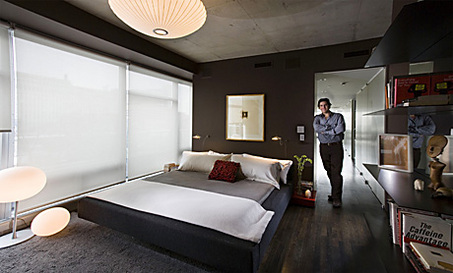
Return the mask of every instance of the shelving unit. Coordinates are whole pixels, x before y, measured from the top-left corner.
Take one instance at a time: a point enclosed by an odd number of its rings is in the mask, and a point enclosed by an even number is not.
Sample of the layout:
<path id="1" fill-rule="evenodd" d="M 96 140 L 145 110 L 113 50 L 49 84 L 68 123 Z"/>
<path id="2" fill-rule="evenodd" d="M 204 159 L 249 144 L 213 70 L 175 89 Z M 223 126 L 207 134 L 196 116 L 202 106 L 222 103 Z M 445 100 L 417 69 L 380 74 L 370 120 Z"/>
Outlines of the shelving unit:
<path id="1" fill-rule="evenodd" d="M 382 115 L 400 115 L 423 114 L 432 115 L 443 114 L 447 114 L 453 112 L 453 105 L 440 105 L 436 106 L 418 106 L 398 107 L 381 110 L 365 114 L 363 115 L 365 116 Z"/>
<path id="2" fill-rule="evenodd" d="M 441 131 L 443 134 L 447 134 L 446 129 L 450 131 L 450 127 L 453 127 L 453 105 L 437 105 L 435 106 L 417 106 L 399 107 L 381 110 L 364 114 L 364 116 L 386 116 L 386 122 L 390 122 L 393 126 L 390 132 L 394 131 L 398 131 L 397 133 L 407 134 L 407 131 L 404 127 L 403 122 L 407 122 L 407 116 L 413 114 L 424 114 L 433 116 L 438 115 L 436 118 L 444 123 Z M 408 191 L 413 195 L 413 181 L 417 178 L 421 178 L 428 184 L 430 180 L 428 176 L 423 174 L 419 177 L 417 173 L 409 174 L 398 174 L 398 172 L 381 170 L 376 166 L 368 164 L 363 164 L 368 171 L 375 179 L 383 190 L 393 198 L 395 199 L 396 203 L 402 206 L 410 206 L 414 205 L 412 201 L 405 205 L 399 203 L 405 203 L 406 199 L 399 199 L 403 196 L 403 192 Z M 431 194 L 426 193 L 425 191 L 423 199 L 427 203 L 432 204 Z M 436 209 L 434 203 L 432 207 L 424 207 L 419 209 L 426 210 Z M 417 194 L 413 199 L 421 198 L 421 194 Z M 448 214 L 453 215 L 453 208 Z M 448 204 L 453 207 L 453 201 Z M 445 122 L 449 126 L 445 129 Z M 447 178 L 453 181 L 453 177 Z M 453 188 L 453 182 L 449 187 Z M 402 180 L 405 182 L 400 182 Z"/>
<path id="3" fill-rule="evenodd" d="M 394 201 L 398 206 L 438 213 L 440 214 L 453 215 L 453 199 L 449 198 L 432 198 L 431 196 L 434 191 L 426 187 L 430 184 L 430 178 L 426 175 L 418 172 L 408 173 L 401 172 L 383 169 L 380 169 L 377 165 L 369 164 L 363 164 L 367 169 L 375 178 L 385 191 Z M 413 183 L 416 178 L 422 179 L 425 183 L 425 187 L 424 191 L 418 191 L 414 190 Z M 444 175 L 442 179 L 443 183 L 449 188 L 453 188 L 453 176 L 446 176 Z"/>

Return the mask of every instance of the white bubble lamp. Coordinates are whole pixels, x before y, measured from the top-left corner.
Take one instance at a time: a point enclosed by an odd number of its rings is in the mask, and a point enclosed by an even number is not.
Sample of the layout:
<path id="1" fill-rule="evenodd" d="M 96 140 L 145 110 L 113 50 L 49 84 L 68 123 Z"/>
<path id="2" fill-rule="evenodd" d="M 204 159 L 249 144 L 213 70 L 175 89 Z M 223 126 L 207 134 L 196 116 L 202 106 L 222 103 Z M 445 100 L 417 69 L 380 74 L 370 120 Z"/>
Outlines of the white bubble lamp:
<path id="1" fill-rule="evenodd" d="M 192 34 L 201 28 L 205 23 L 207 16 L 206 8 L 201 0 L 130 0 L 126 1 L 122 0 L 108 0 L 108 4 L 115 15 L 126 24 L 137 31 L 149 36 L 162 39 L 171 39 L 180 38 Z"/>
<path id="2" fill-rule="evenodd" d="M 33 232 L 29 228 L 17 231 L 17 224 L 18 202 L 22 200 L 27 199 L 39 193 L 44 188 L 47 179 L 45 173 L 38 168 L 29 166 L 21 166 L 17 167 L 13 167 L 1 170 L 0 173 L 0 203 L 8 203 L 15 202 L 12 233 L 0 237 L 0 248 L 5 248 L 26 241 L 34 236 Z"/>
<path id="3" fill-rule="evenodd" d="M 69 211 L 65 208 L 61 207 L 55 207 L 48 209 L 41 212 L 34 218 L 31 224 L 31 230 L 36 236 L 45 237 L 53 235 L 61 231 L 66 227 L 70 220 L 70 215 Z"/>

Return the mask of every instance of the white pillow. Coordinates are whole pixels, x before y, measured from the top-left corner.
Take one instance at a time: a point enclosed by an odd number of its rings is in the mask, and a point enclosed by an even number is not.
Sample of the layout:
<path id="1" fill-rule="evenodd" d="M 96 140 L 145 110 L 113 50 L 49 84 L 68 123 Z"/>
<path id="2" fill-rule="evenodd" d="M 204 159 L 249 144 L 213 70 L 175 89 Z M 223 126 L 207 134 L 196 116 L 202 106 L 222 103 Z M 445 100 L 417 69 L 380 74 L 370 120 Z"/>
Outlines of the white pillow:
<path id="1" fill-rule="evenodd" d="M 276 162 L 265 161 L 251 157 L 245 157 L 242 155 L 232 154 L 231 161 L 237 162 L 241 164 L 241 169 L 243 173 L 247 178 L 247 179 L 259 182 L 267 183 L 272 185 L 280 190 L 279 179 L 281 168 L 280 163 Z"/>
<path id="2" fill-rule="evenodd" d="M 227 156 L 231 154 L 226 154 L 215 152 L 216 151 L 209 150 L 208 153 L 210 155 L 218 155 Z"/>
<path id="3" fill-rule="evenodd" d="M 243 154 L 244 157 L 250 157 L 258 159 L 265 160 L 269 161 L 276 162 L 280 163 L 281 167 L 280 177 L 281 181 L 285 184 L 287 184 L 287 176 L 291 166 L 292 166 L 293 162 L 292 160 L 274 159 L 257 156 L 248 154 Z"/>
<path id="4" fill-rule="evenodd" d="M 220 155 L 210 155 L 205 152 L 199 152 L 183 151 L 182 156 L 178 170 L 185 171 L 194 171 L 201 172 L 210 173 L 213 167 L 216 160 L 230 160 L 231 155 L 224 156 Z"/>

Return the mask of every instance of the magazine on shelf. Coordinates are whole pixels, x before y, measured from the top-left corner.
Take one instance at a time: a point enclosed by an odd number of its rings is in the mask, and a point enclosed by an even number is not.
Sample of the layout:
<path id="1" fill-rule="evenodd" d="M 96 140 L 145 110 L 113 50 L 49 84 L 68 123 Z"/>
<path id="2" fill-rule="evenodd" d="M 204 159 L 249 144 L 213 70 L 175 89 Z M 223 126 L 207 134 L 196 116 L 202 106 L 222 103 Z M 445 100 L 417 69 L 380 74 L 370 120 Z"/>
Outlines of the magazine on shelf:
<path id="1" fill-rule="evenodd" d="M 398 244 L 398 205 L 393 202 L 388 202 L 389 208 L 389 219 L 392 235 L 392 240 L 393 244 Z"/>
<path id="2" fill-rule="evenodd" d="M 406 252 L 404 253 L 406 257 L 409 261 L 417 273 L 428 273 L 428 272 L 418 256 L 417 255 L 414 249 L 412 249 L 412 246 L 407 246 Z"/>
<path id="3" fill-rule="evenodd" d="M 434 212 L 426 211 L 421 210 L 398 206 L 397 204 L 393 202 L 389 202 L 389 207 L 390 213 L 389 211 L 390 219 L 390 224 L 393 238 L 392 239 L 394 244 L 396 244 L 400 246 L 402 246 L 401 234 L 402 232 L 402 214 L 405 213 L 410 213 L 423 215 L 434 216 L 438 216 L 438 214 Z"/>
<path id="4" fill-rule="evenodd" d="M 453 272 L 453 254 L 448 250 L 427 245 L 415 242 L 410 242 L 410 250 L 412 250 L 416 257 L 421 263 L 427 272 L 433 272 L 446 273 Z"/>
<path id="5" fill-rule="evenodd" d="M 452 239 L 451 243 L 452 249 L 451 247 L 450 251 L 453 252 L 453 216 L 444 214 L 441 214 L 440 217 L 445 220 L 452 225 L 452 234 L 451 241 Z"/>
<path id="6" fill-rule="evenodd" d="M 401 246 L 404 253 L 406 251 L 406 247 L 411 242 L 416 242 L 433 246 L 449 250 L 451 249 L 451 224 L 440 217 L 420 214 L 416 213 L 405 212 L 401 214 L 402 230 L 401 236 L 402 238 L 402 242 Z"/>

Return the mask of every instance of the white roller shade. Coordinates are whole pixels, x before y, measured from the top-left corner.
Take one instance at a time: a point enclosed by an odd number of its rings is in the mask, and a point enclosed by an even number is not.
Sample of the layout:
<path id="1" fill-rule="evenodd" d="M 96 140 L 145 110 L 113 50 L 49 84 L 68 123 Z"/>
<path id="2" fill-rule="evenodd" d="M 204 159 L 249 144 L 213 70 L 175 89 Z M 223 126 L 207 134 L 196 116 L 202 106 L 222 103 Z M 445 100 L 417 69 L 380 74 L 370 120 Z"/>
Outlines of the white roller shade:
<path id="1" fill-rule="evenodd" d="M 182 149 L 191 149 L 192 87 L 187 84 L 178 84 L 174 79 L 160 75 L 138 67 L 131 67 L 129 89 L 129 131 L 128 135 L 129 143 L 129 152 L 128 169 L 129 179 L 139 177 L 163 169 L 164 164 L 177 161 Z"/>
<path id="2" fill-rule="evenodd" d="M 10 51 L 8 30 L 6 26 L 0 25 L 0 132 L 7 132 L 11 131 L 11 85 L 10 62 Z"/>
<path id="3" fill-rule="evenodd" d="M 44 39 L 24 32 L 16 32 L 17 72 L 17 129 L 18 127 L 15 158 L 17 166 L 30 165 L 43 169 L 48 178 L 45 188 L 37 195 L 20 203 L 19 210 L 21 211 L 125 180 L 126 142 L 126 119 L 125 64 L 80 49 Z"/>

